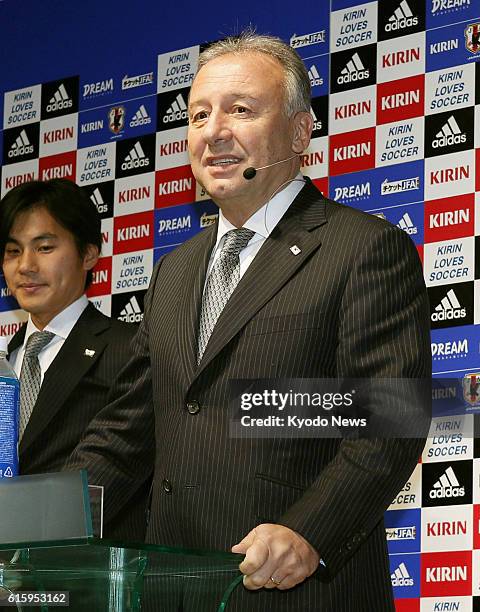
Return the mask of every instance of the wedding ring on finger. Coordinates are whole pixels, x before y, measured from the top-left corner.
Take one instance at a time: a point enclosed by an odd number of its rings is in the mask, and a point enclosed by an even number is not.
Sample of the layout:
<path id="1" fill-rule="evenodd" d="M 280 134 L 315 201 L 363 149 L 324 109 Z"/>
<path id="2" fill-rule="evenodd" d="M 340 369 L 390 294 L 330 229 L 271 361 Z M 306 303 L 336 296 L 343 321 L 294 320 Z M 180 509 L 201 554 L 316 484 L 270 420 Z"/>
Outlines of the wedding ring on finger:
<path id="1" fill-rule="evenodd" d="M 279 580 L 275 578 L 273 577 L 275 576 L 271 576 L 270 578 L 271 582 L 272 582 L 276 585 L 279 585 L 282 581 L 283 580 Z"/>

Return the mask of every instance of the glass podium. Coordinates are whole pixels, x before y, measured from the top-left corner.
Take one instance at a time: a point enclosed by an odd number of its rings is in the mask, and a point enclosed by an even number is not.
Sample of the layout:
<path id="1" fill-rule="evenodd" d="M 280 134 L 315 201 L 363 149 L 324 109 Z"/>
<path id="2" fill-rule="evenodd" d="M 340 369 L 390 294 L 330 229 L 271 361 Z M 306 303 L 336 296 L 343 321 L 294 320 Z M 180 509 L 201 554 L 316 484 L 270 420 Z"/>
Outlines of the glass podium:
<path id="1" fill-rule="evenodd" d="M 206 612 L 228 611 L 228 600 L 235 587 L 241 583 L 242 577 L 237 567 L 243 556 L 229 553 L 185 550 L 149 545 L 129 545 L 94 538 L 82 541 L 53 541 L 19 547 L 0 545 L 0 610 L 37 610 L 41 611 L 66 609 L 70 612 L 175 612 L 179 611 Z"/>
<path id="2" fill-rule="evenodd" d="M 66 609 L 70 612 L 227 612 L 230 596 L 243 579 L 238 567 L 244 556 L 225 552 L 190 550 L 106 540 L 94 536 L 94 526 L 102 523 L 101 517 L 95 515 L 103 505 L 97 501 L 91 506 L 86 472 L 65 472 L 56 474 L 24 476 L 0 480 L 0 610 L 41 611 Z"/>

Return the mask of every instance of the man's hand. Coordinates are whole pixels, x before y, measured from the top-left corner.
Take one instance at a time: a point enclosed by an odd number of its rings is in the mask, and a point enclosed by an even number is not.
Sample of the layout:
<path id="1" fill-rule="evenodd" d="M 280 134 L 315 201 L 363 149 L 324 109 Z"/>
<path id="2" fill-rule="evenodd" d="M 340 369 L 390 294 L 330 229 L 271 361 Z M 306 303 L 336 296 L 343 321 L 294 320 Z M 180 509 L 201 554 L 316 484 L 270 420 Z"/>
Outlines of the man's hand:
<path id="1" fill-rule="evenodd" d="M 282 591 L 291 588 L 303 581 L 317 569 L 320 560 L 319 555 L 313 547 L 298 533 L 284 526 L 276 524 L 261 524 L 255 528 L 239 543 L 232 547 L 232 552 L 246 554 L 245 558 L 238 568 L 244 575 L 244 584 L 246 588 L 253 590 L 264 588 L 277 588 Z"/>

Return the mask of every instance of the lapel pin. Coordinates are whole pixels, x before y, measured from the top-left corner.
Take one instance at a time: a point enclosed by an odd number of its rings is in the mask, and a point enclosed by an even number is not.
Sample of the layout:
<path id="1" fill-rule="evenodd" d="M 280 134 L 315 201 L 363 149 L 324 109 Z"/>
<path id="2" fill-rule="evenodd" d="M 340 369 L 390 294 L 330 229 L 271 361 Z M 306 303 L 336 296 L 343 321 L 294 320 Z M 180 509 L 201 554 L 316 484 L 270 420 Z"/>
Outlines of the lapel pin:
<path id="1" fill-rule="evenodd" d="M 292 245 L 294 246 L 290 247 L 290 251 L 291 251 L 293 255 L 299 255 L 297 254 L 301 253 L 301 249 L 296 245 Z"/>
<path id="2" fill-rule="evenodd" d="M 84 354 L 86 356 L 91 358 L 92 357 L 95 355 L 95 350 L 89 349 L 85 349 Z"/>

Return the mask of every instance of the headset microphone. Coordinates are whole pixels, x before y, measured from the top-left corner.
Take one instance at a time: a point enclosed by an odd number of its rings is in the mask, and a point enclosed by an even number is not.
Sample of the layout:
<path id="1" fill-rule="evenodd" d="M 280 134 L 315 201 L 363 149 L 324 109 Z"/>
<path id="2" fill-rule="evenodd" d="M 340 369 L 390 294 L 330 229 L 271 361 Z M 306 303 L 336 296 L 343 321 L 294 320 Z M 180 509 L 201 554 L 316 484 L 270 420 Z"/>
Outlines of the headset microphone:
<path id="1" fill-rule="evenodd" d="M 278 164 L 286 162 L 299 156 L 296 154 L 290 157 L 273 163 L 259 168 L 249 167 L 246 168 L 243 173 L 243 177 L 247 180 L 253 179 L 256 175 L 258 171 L 271 167 Z"/>
<path id="2" fill-rule="evenodd" d="M 257 170 L 253 167 L 249 167 L 245 169 L 243 173 L 243 177 L 247 180 L 251 180 L 252 179 L 256 176 Z"/>

